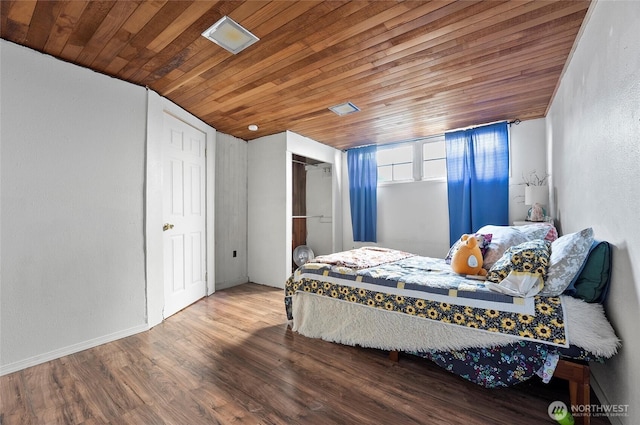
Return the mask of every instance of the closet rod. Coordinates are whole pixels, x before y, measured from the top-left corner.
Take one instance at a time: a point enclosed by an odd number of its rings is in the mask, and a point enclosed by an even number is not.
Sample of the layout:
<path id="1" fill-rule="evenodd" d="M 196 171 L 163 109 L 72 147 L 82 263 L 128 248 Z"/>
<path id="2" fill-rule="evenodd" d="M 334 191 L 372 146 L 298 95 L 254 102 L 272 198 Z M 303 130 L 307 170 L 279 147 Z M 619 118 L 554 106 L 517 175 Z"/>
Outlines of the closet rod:
<path id="1" fill-rule="evenodd" d="M 307 165 L 317 167 L 319 166 L 316 164 L 311 164 L 301 161 L 291 159 L 293 163 L 301 164 L 307 166 Z"/>

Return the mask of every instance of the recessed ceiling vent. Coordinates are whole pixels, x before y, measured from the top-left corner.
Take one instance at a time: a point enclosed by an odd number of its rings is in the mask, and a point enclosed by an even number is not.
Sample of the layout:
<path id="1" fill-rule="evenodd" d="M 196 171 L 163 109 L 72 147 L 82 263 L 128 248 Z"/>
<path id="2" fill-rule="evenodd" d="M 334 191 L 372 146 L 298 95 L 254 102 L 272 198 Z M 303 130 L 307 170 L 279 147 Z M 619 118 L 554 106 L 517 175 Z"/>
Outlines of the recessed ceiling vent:
<path id="1" fill-rule="evenodd" d="M 203 32 L 201 35 L 232 53 L 236 54 L 258 41 L 260 39 L 227 16 L 224 16 L 213 25 Z"/>
<path id="2" fill-rule="evenodd" d="M 348 103 L 345 103 L 329 107 L 330 110 L 340 116 L 342 116 L 346 115 L 360 111 L 360 109 L 352 103 L 350 102 L 346 102 Z"/>

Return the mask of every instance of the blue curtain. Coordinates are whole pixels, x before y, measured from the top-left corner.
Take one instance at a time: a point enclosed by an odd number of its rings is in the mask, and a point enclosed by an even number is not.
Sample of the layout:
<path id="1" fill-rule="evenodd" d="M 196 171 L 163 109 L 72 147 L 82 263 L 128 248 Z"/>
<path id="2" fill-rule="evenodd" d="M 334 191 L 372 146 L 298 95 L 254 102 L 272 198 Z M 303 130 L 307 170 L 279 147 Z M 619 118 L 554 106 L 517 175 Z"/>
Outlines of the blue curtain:
<path id="1" fill-rule="evenodd" d="M 501 123 L 448 133 L 445 134 L 450 232 L 450 245 L 456 242 L 462 234 L 475 232 L 481 227 L 488 224 L 501 225 L 508 225 L 508 178 L 509 171 L 508 130 L 506 121 Z"/>
<path id="2" fill-rule="evenodd" d="M 376 157 L 377 147 L 374 145 L 360 148 L 351 149 L 347 151 L 347 157 L 349 180 L 349 189 L 353 235 L 354 241 L 373 242 L 377 241 L 376 231 L 377 223 L 377 162 Z"/>

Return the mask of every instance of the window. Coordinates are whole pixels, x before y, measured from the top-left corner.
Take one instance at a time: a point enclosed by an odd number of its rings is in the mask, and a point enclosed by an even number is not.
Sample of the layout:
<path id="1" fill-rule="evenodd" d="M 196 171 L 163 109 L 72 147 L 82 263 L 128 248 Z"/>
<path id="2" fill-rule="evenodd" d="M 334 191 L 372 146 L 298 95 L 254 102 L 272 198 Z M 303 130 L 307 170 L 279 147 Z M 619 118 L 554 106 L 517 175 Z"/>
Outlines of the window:
<path id="1" fill-rule="evenodd" d="M 378 183 L 401 182 L 440 179 L 446 178 L 446 159 L 444 135 L 441 135 L 404 143 L 378 146 L 377 155 L 378 177 Z"/>
<path id="2" fill-rule="evenodd" d="M 378 178 L 378 182 L 385 182 L 408 181 L 413 180 L 413 146 L 410 144 L 403 144 L 401 145 L 396 145 L 387 148 L 383 147 L 378 147 L 377 154 Z"/>
<path id="3" fill-rule="evenodd" d="M 425 140 L 422 145 L 422 180 L 428 179 L 445 178 L 447 174 L 446 163 L 446 156 L 445 141 L 443 136 L 440 136 Z"/>

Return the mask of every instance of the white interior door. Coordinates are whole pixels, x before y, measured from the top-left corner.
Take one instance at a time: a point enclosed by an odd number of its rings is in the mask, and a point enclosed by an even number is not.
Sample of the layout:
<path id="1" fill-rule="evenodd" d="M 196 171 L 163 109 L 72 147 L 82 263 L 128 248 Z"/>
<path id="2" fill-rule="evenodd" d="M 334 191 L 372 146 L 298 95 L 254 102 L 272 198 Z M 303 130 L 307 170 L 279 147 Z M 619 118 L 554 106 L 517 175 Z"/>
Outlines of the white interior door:
<path id="1" fill-rule="evenodd" d="M 168 317 L 206 295 L 206 240 L 205 157 L 206 137 L 205 133 L 170 115 L 165 113 L 163 131 L 163 219 L 164 283 L 165 303 L 163 313 L 164 318 Z"/>

